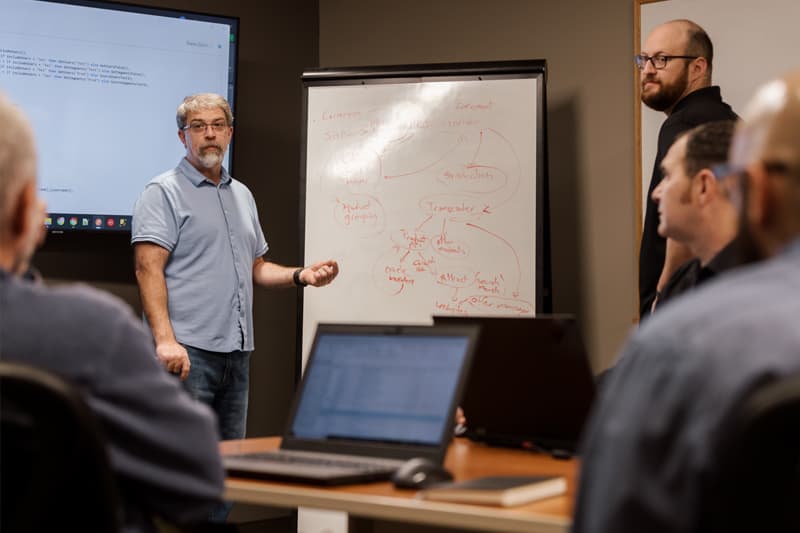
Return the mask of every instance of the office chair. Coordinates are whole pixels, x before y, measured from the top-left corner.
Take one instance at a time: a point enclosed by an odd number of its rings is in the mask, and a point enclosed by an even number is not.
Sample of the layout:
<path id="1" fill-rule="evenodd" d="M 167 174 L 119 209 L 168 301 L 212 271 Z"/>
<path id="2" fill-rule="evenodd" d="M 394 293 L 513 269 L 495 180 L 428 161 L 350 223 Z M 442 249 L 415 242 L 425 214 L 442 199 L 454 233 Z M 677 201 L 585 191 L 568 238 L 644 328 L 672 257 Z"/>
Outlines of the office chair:
<path id="1" fill-rule="evenodd" d="M 709 522 L 699 530 L 731 533 L 760 531 L 779 532 L 800 531 L 800 375 L 768 382 L 755 387 L 734 413 L 727 428 L 721 436 L 719 448 L 721 467 L 711 487 L 707 517 Z"/>
<path id="2" fill-rule="evenodd" d="M 19 364 L 0 361 L 0 533 L 36 533 L 49 531 L 76 530 L 85 533 L 116 533 L 120 528 L 120 510 L 117 483 L 104 445 L 105 436 L 96 418 L 78 391 L 59 377 L 42 370 Z M 230 533 L 240 530 L 236 525 L 204 522 L 178 525 L 156 519 L 157 528 L 164 532 L 185 533 Z"/>
<path id="3" fill-rule="evenodd" d="M 116 485 L 104 445 L 104 436 L 93 414 L 78 392 L 63 380 L 45 371 L 18 364 L 0 361 L 0 500 L 0 530 L 8 533 L 70 530 L 75 529 L 85 532 L 113 533 L 119 530 Z"/>

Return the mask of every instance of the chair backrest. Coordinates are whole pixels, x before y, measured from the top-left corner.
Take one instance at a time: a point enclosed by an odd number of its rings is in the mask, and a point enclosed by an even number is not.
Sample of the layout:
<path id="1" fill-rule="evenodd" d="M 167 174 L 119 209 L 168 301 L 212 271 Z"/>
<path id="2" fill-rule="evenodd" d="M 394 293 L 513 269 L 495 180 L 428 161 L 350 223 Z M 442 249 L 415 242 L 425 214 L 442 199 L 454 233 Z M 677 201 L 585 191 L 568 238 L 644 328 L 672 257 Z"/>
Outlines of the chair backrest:
<path id="1" fill-rule="evenodd" d="M 754 388 L 733 415 L 727 430 L 720 437 L 720 465 L 719 474 L 711 485 L 707 524 L 702 531 L 737 532 L 768 531 L 772 533 L 785 531 L 800 532 L 800 375 L 767 382 Z"/>
<path id="2" fill-rule="evenodd" d="M 18 364 L 0 361 L 0 451 L 1 486 L 0 531 L 12 532 L 76 530 L 84 532 L 115 532 L 119 530 L 118 505 L 115 481 L 104 444 L 104 436 L 94 415 L 76 389 L 58 377 L 44 371 Z"/>

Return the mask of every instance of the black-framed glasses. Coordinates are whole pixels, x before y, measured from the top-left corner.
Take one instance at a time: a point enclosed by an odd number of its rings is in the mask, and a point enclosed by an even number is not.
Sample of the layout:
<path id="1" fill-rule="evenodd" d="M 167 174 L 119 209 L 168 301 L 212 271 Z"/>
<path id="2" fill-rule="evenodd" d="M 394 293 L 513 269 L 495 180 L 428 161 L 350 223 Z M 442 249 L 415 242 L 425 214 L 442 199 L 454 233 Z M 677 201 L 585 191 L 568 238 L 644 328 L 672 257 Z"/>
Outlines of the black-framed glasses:
<path id="1" fill-rule="evenodd" d="M 652 64 L 655 69 L 660 70 L 665 68 L 670 60 L 675 59 L 696 59 L 701 56 L 671 55 L 665 55 L 661 54 L 653 56 L 649 56 L 644 54 L 634 56 L 634 58 L 636 65 L 639 70 L 644 70 L 648 61 Z"/>
<path id="2" fill-rule="evenodd" d="M 199 121 L 197 122 L 193 122 L 187 125 L 182 128 L 184 130 L 188 130 L 195 134 L 201 134 L 205 132 L 209 126 L 215 133 L 221 133 L 229 127 L 226 121 L 216 121 L 212 123 L 207 123 Z"/>

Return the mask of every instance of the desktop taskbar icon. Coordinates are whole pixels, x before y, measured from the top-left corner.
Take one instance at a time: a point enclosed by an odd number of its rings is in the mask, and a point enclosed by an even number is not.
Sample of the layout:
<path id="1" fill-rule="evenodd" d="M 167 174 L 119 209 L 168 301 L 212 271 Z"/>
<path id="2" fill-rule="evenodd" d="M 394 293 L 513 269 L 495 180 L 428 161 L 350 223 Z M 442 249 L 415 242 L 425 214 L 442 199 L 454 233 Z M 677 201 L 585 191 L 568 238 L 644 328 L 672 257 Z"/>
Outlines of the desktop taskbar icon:
<path id="1" fill-rule="evenodd" d="M 128 231 L 132 220 L 132 216 L 124 215 L 92 214 L 57 213 L 48 213 L 44 219 L 44 224 L 46 229 L 56 232 L 101 230 Z"/>

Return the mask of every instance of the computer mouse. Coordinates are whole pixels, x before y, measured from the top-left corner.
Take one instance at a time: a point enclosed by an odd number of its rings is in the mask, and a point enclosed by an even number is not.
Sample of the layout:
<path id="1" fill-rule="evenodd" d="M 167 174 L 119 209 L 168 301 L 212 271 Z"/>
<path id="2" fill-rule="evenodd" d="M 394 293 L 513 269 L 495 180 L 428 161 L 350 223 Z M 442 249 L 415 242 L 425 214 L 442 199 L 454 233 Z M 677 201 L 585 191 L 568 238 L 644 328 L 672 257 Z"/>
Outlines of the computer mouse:
<path id="1" fill-rule="evenodd" d="M 452 474 L 442 466 L 429 459 L 420 457 L 415 457 L 408 460 L 397 469 L 391 479 L 395 487 L 400 488 L 420 489 L 428 487 L 434 484 L 447 481 L 451 481 L 453 478 Z"/>

